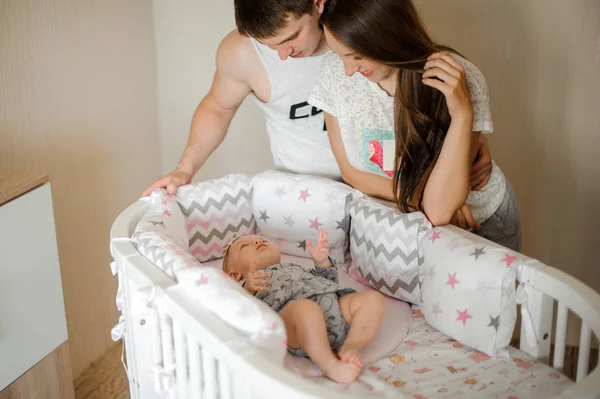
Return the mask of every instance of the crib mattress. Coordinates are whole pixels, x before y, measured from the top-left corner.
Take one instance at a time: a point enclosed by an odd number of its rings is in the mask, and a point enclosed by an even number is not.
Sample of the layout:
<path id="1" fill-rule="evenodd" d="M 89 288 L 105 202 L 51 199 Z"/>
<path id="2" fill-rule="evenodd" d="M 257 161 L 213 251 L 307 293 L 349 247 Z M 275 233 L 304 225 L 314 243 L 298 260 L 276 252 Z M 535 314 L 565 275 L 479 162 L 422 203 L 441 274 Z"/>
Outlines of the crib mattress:
<path id="1" fill-rule="evenodd" d="M 510 358 L 506 360 L 494 360 L 484 354 L 465 347 L 436 330 L 427 323 L 418 307 L 413 307 L 414 320 L 407 337 L 393 354 L 366 367 L 360 380 L 349 386 L 342 386 L 322 377 L 311 378 L 314 382 L 333 390 L 342 391 L 357 397 L 403 397 L 417 399 L 450 398 L 501 398 L 508 399 L 545 398 L 558 394 L 574 383 L 570 379 L 548 366 L 533 359 L 524 353 L 514 348 L 510 348 Z"/>

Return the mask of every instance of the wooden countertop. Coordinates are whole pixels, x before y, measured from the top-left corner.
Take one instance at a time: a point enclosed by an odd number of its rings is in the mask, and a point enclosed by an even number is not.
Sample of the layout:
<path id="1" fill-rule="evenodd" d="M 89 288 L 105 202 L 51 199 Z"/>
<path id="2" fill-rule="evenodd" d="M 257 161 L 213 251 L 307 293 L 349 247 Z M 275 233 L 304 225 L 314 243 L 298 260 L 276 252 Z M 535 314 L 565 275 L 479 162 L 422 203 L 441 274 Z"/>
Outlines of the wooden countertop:
<path id="1" fill-rule="evenodd" d="M 5 170 L 0 170 L 0 205 L 1 205 L 45 183 L 49 181 L 49 176 L 41 173 L 31 172 L 21 172 Z"/>

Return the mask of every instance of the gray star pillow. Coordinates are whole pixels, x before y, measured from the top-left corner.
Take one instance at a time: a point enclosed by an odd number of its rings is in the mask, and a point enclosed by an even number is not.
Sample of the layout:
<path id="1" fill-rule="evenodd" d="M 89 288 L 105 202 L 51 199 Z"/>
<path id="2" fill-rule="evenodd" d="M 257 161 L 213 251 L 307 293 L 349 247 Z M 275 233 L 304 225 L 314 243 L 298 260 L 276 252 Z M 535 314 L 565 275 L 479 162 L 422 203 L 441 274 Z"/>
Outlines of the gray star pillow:
<path id="1" fill-rule="evenodd" d="M 347 204 L 355 190 L 344 184 L 330 179 L 307 175 L 301 175 L 271 170 L 253 176 L 253 189 L 252 210 L 257 226 L 257 234 L 262 235 L 279 246 L 282 253 L 304 257 L 311 257 L 306 246 L 307 239 L 316 244 L 319 229 L 324 229 L 328 231 L 330 253 L 339 263 L 345 263 L 348 252 L 349 217 L 346 211 Z"/>

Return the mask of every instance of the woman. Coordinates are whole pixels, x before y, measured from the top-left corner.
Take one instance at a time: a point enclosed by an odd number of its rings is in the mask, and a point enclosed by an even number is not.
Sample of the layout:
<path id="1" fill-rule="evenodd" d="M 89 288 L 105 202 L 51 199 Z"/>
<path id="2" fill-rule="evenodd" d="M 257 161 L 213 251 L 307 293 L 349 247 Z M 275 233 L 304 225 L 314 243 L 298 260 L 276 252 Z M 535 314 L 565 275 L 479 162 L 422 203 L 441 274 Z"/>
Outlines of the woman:
<path id="1" fill-rule="evenodd" d="M 489 183 L 479 191 L 470 191 L 469 174 L 479 134 L 493 131 L 487 84 L 480 70 L 452 49 L 436 44 L 428 35 L 411 0 L 328 0 L 319 7 L 326 38 L 332 52 L 323 59 L 319 77 L 308 102 L 324 111 L 331 145 L 345 181 L 366 194 L 395 201 L 402 211 L 417 209 L 423 211 L 435 226 L 450 223 L 454 214 L 466 204 L 481 227 L 474 233 L 519 252 L 521 245 L 520 219 L 515 194 L 501 170 L 494 164 Z"/>

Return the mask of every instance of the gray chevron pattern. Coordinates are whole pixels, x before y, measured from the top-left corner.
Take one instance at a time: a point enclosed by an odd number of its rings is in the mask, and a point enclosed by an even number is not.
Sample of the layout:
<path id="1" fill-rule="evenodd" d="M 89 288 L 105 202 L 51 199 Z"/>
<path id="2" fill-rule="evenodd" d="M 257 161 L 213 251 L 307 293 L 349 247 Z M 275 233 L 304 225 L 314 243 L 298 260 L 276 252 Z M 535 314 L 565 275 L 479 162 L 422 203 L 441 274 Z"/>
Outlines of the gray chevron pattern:
<path id="1" fill-rule="evenodd" d="M 245 202 L 250 203 L 252 196 L 252 189 L 251 187 L 247 190 L 241 189 L 235 196 L 225 192 L 222 197 L 218 198 L 212 197 L 208 197 L 204 203 L 200 203 L 194 200 L 186 207 L 180 201 L 179 204 L 182 212 L 186 218 L 189 218 L 195 210 L 199 215 L 206 215 L 213 207 L 217 210 L 222 210 L 229 204 L 236 205 Z"/>
<path id="2" fill-rule="evenodd" d="M 229 175 L 221 179 L 211 180 L 182 188 L 178 194 L 178 202 L 187 224 L 189 241 L 189 251 L 201 262 L 208 261 L 222 257 L 221 248 L 234 233 L 241 234 L 253 233 L 256 225 L 252 212 L 251 202 L 253 191 L 252 181 L 250 177 L 243 175 Z"/>
<path id="3" fill-rule="evenodd" d="M 419 255 L 419 231 L 428 223 L 424 215 L 420 213 L 411 213 L 405 214 L 387 207 L 365 198 L 357 198 L 348 207 L 351 218 L 350 241 L 350 249 L 352 261 L 351 268 L 355 268 L 373 287 L 392 296 L 414 303 L 420 303 L 420 290 L 418 269 L 423 260 Z"/>
<path id="4" fill-rule="evenodd" d="M 403 281 L 399 279 L 395 280 L 394 284 L 390 286 L 383 278 L 378 279 L 369 272 L 365 273 L 359 266 L 358 269 L 359 273 L 375 288 L 380 291 L 387 291 L 391 295 L 395 295 L 399 288 L 411 294 L 419 284 L 419 280 L 418 276 L 414 277 L 410 283 L 408 284 Z"/>
<path id="5" fill-rule="evenodd" d="M 164 242 L 168 242 L 175 243 L 169 237 L 163 236 L 153 232 L 143 232 L 141 233 L 136 233 L 132 238 L 133 244 L 140 254 L 144 256 L 169 276 L 175 279 L 177 270 L 186 267 L 185 260 L 178 255 L 174 254 L 171 250 L 165 247 Z"/>
<path id="6" fill-rule="evenodd" d="M 189 245 L 191 246 L 198 241 L 205 245 L 209 245 L 211 241 L 215 239 L 220 240 L 224 240 L 232 235 L 232 234 L 244 229 L 251 229 L 254 225 L 254 219 L 241 219 L 239 223 L 235 224 L 229 224 L 221 229 L 211 229 L 207 234 L 197 231 L 189 238 Z"/>

